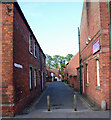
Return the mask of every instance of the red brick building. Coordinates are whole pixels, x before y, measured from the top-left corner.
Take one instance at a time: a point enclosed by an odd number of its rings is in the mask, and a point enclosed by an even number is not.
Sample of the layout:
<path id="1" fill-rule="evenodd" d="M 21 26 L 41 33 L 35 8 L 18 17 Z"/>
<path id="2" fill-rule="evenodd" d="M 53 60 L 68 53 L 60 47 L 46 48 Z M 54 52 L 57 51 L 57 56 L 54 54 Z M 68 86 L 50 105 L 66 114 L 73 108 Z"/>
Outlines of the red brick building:
<path id="1" fill-rule="evenodd" d="M 78 69 L 79 65 L 79 53 L 77 53 L 68 63 L 65 67 L 64 70 L 63 75 L 63 79 L 67 80 L 71 87 L 75 87 L 73 88 L 78 91 L 80 87 L 80 83 L 79 80 L 80 82 Z"/>
<path id="2" fill-rule="evenodd" d="M 4 2 L 0 4 L 1 5 L 0 9 L 1 9 L 0 15 L 2 16 L 0 29 L 2 30 L 2 33 L 0 34 L 2 38 L 2 49 L 0 49 L 0 56 L 2 53 L 2 61 L 0 61 L 2 64 L 2 88 L 0 88 L 2 91 L 2 104 L 1 102 L 2 110 L 2 116 L 13 116 L 17 113 L 19 112 L 35 97 L 44 89 L 45 85 L 45 56 L 40 46 L 24 16 L 17 2 L 13 3 L 8 3 Z"/>
<path id="3" fill-rule="evenodd" d="M 50 82 L 54 81 L 55 75 L 56 74 L 52 71 L 51 70 L 47 65 L 46 70 L 46 82 Z"/>
<path id="4" fill-rule="evenodd" d="M 61 77 L 60 68 L 58 67 L 59 68 L 51 69 L 50 69 L 54 74 L 55 79 L 53 80 L 57 81 L 61 81 Z"/>
<path id="5" fill-rule="evenodd" d="M 101 105 L 101 101 L 104 100 L 106 101 L 107 105 L 107 109 L 111 108 L 111 78 L 110 67 L 111 63 L 110 54 L 110 39 L 109 22 L 109 17 L 108 2 L 84 2 L 83 7 L 81 22 L 80 29 L 80 40 L 81 46 L 80 44 L 81 52 L 81 56 L 82 62 L 81 60 L 82 66 L 82 92 L 89 98 L 95 102 L 99 105 Z"/>

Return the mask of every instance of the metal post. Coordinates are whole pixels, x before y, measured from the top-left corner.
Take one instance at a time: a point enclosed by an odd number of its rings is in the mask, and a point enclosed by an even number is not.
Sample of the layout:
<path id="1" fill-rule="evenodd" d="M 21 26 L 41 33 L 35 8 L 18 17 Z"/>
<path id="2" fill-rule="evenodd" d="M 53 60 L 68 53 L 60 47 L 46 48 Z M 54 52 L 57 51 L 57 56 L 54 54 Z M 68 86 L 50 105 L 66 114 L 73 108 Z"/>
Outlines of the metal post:
<path id="1" fill-rule="evenodd" d="M 108 5 L 109 17 L 109 29 L 110 41 L 110 53 L 111 51 L 111 20 L 110 7 L 111 7 L 110 4 L 110 0 L 108 0 Z M 111 59 L 111 56 L 110 57 Z"/>
<path id="2" fill-rule="evenodd" d="M 109 17 L 109 30 L 110 42 L 110 58 L 109 58 L 111 62 L 111 15 L 110 11 L 111 9 L 110 0 L 108 0 L 108 5 Z M 111 63 L 110 66 L 111 68 Z M 111 106 L 111 105 L 110 104 L 110 106 Z"/>
<path id="3" fill-rule="evenodd" d="M 76 95 L 74 95 L 74 111 L 77 111 L 77 106 L 76 99 Z"/>
<path id="4" fill-rule="evenodd" d="M 80 94 L 82 94 L 81 79 L 81 57 L 80 44 L 80 31 L 78 26 L 78 35 L 79 47 L 79 64 L 80 76 Z"/>
<path id="5" fill-rule="evenodd" d="M 48 111 L 50 111 L 50 98 L 51 97 L 47 96 L 47 101 Z"/>

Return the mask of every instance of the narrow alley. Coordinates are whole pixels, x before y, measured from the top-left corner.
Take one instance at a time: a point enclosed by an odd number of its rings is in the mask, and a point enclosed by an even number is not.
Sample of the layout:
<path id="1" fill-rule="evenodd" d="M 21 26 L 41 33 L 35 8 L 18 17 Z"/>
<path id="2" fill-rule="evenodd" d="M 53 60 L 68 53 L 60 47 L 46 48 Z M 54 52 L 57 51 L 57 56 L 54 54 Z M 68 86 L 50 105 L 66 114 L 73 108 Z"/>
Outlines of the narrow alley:
<path id="1" fill-rule="evenodd" d="M 111 116 L 111 1 L 109 0 L 106 1 L 96 0 L 95 1 L 91 0 L 77 1 L 73 0 L 53 0 L 45 2 L 44 0 L 27 2 L 19 0 L 1 0 L 0 3 L 0 89 L 1 93 L 0 98 L 0 118 L 13 120 L 19 118 L 21 120 L 25 118 L 29 120 L 41 118 L 47 119 L 60 118 L 68 119 L 72 118 L 79 118 L 79 120 L 85 118 L 97 118 L 106 120 L 110 120 Z"/>
<path id="2" fill-rule="evenodd" d="M 26 114 L 22 113 L 20 115 L 16 115 L 15 118 L 90 118 L 108 118 L 109 116 L 109 112 L 107 111 L 94 111 L 83 101 L 79 95 L 79 93 L 75 92 L 73 88 L 70 88 L 68 84 L 61 82 L 50 82 L 52 83 L 47 83 L 47 87 L 46 89 L 40 97 L 35 101 L 31 107 L 32 108 L 28 108 L 24 111 L 27 111 L 29 109 L 30 112 Z M 74 98 L 73 100 L 74 94 L 78 95 L 77 96 L 77 111 L 74 111 Z M 47 95 L 51 96 L 50 97 L 50 111 L 47 110 Z"/>

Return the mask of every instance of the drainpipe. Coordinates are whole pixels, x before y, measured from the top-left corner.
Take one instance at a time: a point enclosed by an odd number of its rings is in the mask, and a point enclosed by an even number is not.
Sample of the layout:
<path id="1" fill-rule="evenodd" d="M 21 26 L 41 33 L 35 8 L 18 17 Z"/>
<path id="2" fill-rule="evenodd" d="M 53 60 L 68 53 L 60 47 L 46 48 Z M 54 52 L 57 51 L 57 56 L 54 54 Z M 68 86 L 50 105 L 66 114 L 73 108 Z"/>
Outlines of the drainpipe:
<path id="1" fill-rule="evenodd" d="M 78 26 L 78 36 L 79 48 L 79 64 L 80 76 L 80 94 L 82 94 L 81 79 L 81 58 L 80 45 L 80 31 Z"/>
<path id="2" fill-rule="evenodd" d="M 110 53 L 111 51 L 111 21 L 110 8 L 110 0 L 108 0 L 108 4 L 109 16 L 109 29 L 110 41 Z M 111 60 L 111 55 L 110 58 Z"/>

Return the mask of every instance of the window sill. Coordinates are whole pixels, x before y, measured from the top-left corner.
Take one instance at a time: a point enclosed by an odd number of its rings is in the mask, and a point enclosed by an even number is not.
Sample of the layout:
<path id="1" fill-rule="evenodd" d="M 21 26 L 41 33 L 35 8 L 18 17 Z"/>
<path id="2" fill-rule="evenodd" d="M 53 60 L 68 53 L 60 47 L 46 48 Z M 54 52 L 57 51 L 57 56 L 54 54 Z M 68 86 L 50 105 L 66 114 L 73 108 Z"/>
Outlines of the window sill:
<path id="1" fill-rule="evenodd" d="M 28 52 L 32 55 L 34 54 L 30 51 Z"/>
<path id="2" fill-rule="evenodd" d="M 34 56 L 35 59 L 38 57 Z"/>
<path id="3" fill-rule="evenodd" d="M 89 84 L 87 82 L 86 87 L 89 87 Z"/>
<path id="4" fill-rule="evenodd" d="M 100 86 L 96 86 L 94 87 L 98 90 L 101 90 Z"/>

